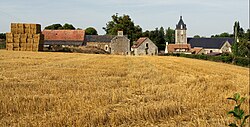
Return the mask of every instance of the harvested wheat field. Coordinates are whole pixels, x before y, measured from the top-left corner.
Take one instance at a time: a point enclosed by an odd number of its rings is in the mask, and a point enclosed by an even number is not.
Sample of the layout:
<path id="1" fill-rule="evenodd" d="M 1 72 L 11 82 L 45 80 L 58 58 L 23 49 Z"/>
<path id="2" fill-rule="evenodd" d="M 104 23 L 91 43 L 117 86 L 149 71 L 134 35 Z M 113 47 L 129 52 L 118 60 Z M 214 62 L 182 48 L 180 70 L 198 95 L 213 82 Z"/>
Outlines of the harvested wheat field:
<path id="1" fill-rule="evenodd" d="M 249 87 L 249 72 L 248 68 L 241 67 L 227 64 L 183 58 L 173 57 L 139 57 L 125 56 L 103 55 L 94 55 L 67 53 L 22 52 L 8 51 L 1 50 L 0 53 L 0 126 L 39 126 L 43 127 L 52 126 L 89 126 L 93 127 L 98 126 L 169 126 L 190 127 L 197 126 L 204 127 L 206 126 L 211 127 L 226 126 L 235 119 L 226 114 L 229 110 L 233 109 L 234 103 L 225 99 L 231 96 L 236 92 L 248 97 Z M 248 110 L 247 102 L 243 106 L 244 110 Z"/>

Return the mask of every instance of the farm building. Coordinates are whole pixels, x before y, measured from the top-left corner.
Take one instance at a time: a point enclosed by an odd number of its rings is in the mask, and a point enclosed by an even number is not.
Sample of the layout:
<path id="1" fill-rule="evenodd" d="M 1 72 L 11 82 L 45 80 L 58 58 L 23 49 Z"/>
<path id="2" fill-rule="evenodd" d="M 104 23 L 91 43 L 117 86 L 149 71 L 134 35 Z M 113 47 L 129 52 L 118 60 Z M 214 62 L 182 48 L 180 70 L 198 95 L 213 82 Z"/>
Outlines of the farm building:
<path id="1" fill-rule="evenodd" d="M 129 55 L 130 53 L 130 40 L 125 36 L 124 36 L 122 31 L 118 31 L 118 35 L 87 35 L 85 36 L 84 45 L 89 46 L 91 46 L 99 48 L 104 50 L 112 54 L 125 55 Z"/>
<path id="2" fill-rule="evenodd" d="M 145 37 L 141 37 L 141 39 L 140 37 L 132 47 L 131 50 L 133 55 L 157 55 L 158 53 L 158 48 L 149 38 Z"/>
<path id="3" fill-rule="evenodd" d="M 104 50 L 108 52 L 110 52 L 110 46 L 111 40 L 116 36 L 112 35 L 85 35 L 84 44 L 85 46 L 96 47 Z"/>
<path id="4" fill-rule="evenodd" d="M 83 45 L 85 35 L 85 31 L 83 30 L 43 30 L 42 32 L 44 35 L 44 45 L 49 45 L 51 46 L 56 45 L 73 46 L 79 46 Z"/>

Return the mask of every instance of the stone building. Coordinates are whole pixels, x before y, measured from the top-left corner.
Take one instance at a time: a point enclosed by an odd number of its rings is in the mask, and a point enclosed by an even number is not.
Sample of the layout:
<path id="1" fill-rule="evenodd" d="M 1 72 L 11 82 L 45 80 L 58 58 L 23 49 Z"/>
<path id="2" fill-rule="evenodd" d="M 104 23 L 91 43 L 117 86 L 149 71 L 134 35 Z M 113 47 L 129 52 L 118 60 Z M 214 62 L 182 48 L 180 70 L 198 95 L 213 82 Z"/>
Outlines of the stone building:
<path id="1" fill-rule="evenodd" d="M 122 31 L 118 31 L 118 35 L 111 40 L 110 49 L 111 54 L 127 55 L 130 55 L 130 40 L 125 36 L 124 36 Z"/>
<path id="2" fill-rule="evenodd" d="M 175 35 L 175 44 L 187 44 L 187 29 L 186 25 L 183 20 L 181 15 L 180 18 L 180 19 L 177 25 L 176 24 Z"/>
<path id="3" fill-rule="evenodd" d="M 91 46 L 99 48 L 104 50 L 112 54 L 123 55 L 129 55 L 130 53 L 130 40 L 127 38 L 128 37 L 123 35 L 123 31 L 118 31 L 118 35 L 87 35 L 85 36 L 84 45 L 89 46 Z"/>
<path id="4" fill-rule="evenodd" d="M 87 46 L 99 48 L 104 50 L 108 52 L 110 52 L 110 46 L 111 40 L 116 36 L 112 35 L 85 35 L 84 46 Z"/>
<path id="5" fill-rule="evenodd" d="M 141 39 L 140 37 L 132 47 L 131 49 L 132 53 L 132 55 L 157 55 L 158 53 L 158 48 L 149 38 L 145 37 L 141 37 Z"/>

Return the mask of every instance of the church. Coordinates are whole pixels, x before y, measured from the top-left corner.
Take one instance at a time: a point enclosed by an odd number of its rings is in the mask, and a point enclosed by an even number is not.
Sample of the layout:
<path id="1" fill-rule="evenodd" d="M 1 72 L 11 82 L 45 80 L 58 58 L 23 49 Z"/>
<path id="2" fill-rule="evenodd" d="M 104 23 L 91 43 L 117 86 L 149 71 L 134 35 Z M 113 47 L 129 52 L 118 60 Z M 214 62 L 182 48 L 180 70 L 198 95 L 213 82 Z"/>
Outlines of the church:
<path id="1" fill-rule="evenodd" d="M 183 18 L 181 15 L 180 18 L 175 30 L 175 44 L 168 44 L 168 42 L 166 42 L 165 54 L 166 53 L 175 53 L 194 54 L 213 54 L 230 53 L 232 52 L 231 48 L 234 41 L 232 38 L 188 38 L 187 35 L 187 27 L 183 20 Z"/>

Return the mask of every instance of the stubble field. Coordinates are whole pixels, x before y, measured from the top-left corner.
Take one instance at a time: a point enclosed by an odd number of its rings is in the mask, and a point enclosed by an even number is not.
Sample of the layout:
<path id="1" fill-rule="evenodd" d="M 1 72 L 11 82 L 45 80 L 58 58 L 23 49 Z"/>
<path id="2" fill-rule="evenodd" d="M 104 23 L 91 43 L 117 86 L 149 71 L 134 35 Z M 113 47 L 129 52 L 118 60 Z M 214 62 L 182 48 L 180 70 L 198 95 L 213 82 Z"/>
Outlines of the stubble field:
<path id="1" fill-rule="evenodd" d="M 21 52 L 16 52 L 0 50 L 0 126 L 70 126 L 125 126 L 178 126 L 182 127 L 191 126 L 208 126 L 210 127 L 227 126 L 232 119 L 225 113 L 233 108 L 234 104 L 225 99 L 237 92 L 244 96 L 249 96 L 249 69 L 232 65 L 184 58 L 170 57 L 149 57 L 145 56 L 141 57 L 102 55 L 96 55 L 61 53 Z M 244 104 L 243 109 L 248 110 L 248 103 Z"/>

